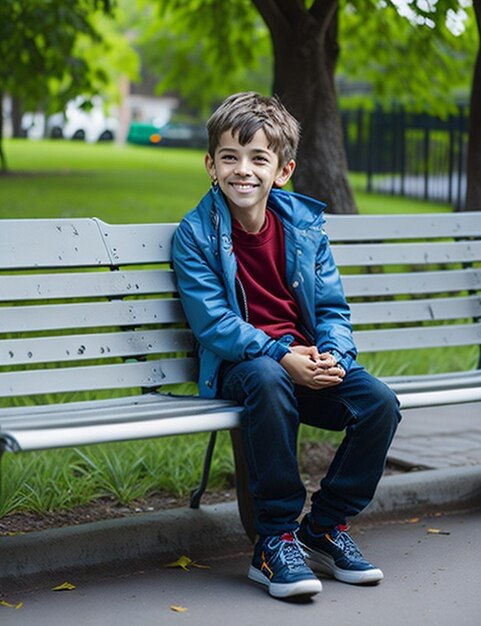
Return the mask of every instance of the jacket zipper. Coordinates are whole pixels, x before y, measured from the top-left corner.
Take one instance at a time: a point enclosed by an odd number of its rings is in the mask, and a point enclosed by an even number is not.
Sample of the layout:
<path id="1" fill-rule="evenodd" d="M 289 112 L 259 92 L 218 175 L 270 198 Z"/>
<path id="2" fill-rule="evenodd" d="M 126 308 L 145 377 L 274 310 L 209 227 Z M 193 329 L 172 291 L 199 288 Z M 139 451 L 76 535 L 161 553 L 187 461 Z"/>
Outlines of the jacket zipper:
<path id="1" fill-rule="evenodd" d="M 241 312 L 243 313 L 243 317 L 244 321 L 248 322 L 249 318 L 246 293 L 244 288 L 239 278 L 236 276 L 235 280 L 236 282 L 236 289 L 238 300 L 240 297 Z"/>

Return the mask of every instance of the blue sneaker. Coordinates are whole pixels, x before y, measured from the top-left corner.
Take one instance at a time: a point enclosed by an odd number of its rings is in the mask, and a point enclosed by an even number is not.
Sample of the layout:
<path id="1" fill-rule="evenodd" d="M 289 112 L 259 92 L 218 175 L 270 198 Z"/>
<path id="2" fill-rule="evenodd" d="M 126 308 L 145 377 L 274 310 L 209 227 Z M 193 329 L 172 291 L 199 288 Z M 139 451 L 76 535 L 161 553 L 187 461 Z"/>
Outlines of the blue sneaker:
<path id="1" fill-rule="evenodd" d="M 365 559 L 357 545 L 347 531 L 347 527 L 342 525 L 335 527 L 332 531 L 316 535 L 309 526 L 309 516 L 304 516 L 299 531 L 299 540 L 307 555 L 307 561 L 315 571 L 326 573 L 343 582 L 354 584 L 370 584 L 378 582 L 384 578 L 383 572 Z"/>
<path id="2" fill-rule="evenodd" d="M 277 598 L 286 598 L 296 596 L 311 597 L 322 590 L 322 584 L 307 565 L 305 559 L 305 555 L 294 533 L 285 533 L 280 536 L 261 537 L 255 545 L 253 560 L 248 573 L 249 579 L 267 586 L 270 595 Z"/>

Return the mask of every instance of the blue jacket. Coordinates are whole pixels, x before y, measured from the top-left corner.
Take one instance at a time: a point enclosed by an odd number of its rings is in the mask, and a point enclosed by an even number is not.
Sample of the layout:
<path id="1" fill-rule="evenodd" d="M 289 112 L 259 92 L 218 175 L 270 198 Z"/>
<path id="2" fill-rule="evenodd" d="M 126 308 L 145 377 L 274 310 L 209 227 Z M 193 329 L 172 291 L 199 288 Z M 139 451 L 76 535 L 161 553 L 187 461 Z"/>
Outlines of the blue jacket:
<path id="1" fill-rule="evenodd" d="M 223 360 L 240 361 L 266 355 L 278 361 L 287 353 L 294 337 L 286 335 L 276 340 L 244 320 L 244 303 L 238 299 L 237 263 L 231 240 L 231 216 L 223 195 L 219 188 L 215 187 L 206 194 L 197 207 L 184 217 L 175 233 L 173 244 L 173 261 L 178 287 L 186 317 L 199 344 L 199 392 L 201 396 L 212 397 L 216 395 L 219 368 Z M 300 307 L 303 334 L 322 352 L 331 350 L 347 372 L 357 353 L 352 337 L 350 313 L 326 235 L 322 227 L 324 204 L 305 196 L 273 188 L 268 200 L 268 206 L 282 221 L 285 234 L 286 274 L 288 284 Z"/>

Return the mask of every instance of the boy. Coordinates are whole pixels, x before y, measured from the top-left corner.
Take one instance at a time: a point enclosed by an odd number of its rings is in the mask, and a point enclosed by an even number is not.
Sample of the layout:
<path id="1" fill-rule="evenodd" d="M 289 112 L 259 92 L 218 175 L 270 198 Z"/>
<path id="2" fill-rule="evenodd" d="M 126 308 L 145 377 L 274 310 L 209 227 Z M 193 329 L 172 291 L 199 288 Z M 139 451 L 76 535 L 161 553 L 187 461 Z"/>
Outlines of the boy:
<path id="1" fill-rule="evenodd" d="M 346 518 L 360 512 L 370 501 L 383 472 L 388 448 L 400 418 L 397 399 L 391 390 L 356 363 L 356 349 L 352 340 L 349 310 L 322 225 L 324 204 L 313 199 L 281 190 L 293 173 L 300 126 L 277 99 L 250 92 L 231 95 L 208 120 L 209 150 L 204 163 L 214 185 L 195 209 L 185 216 L 175 234 L 173 256 L 178 286 L 186 315 L 199 344 L 199 394 L 234 400 L 243 405 L 242 430 L 249 473 L 249 485 L 254 501 L 255 527 L 259 535 L 248 577 L 265 586 L 273 597 L 312 596 L 323 588 L 310 566 L 345 582 L 356 584 L 379 582 L 384 573 L 365 559 L 346 530 Z M 298 523 L 307 494 L 299 475 L 296 451 L 299 423 L 345 432 L 344 438 L 318 491 L 312 496 L 311 511 Z"/>

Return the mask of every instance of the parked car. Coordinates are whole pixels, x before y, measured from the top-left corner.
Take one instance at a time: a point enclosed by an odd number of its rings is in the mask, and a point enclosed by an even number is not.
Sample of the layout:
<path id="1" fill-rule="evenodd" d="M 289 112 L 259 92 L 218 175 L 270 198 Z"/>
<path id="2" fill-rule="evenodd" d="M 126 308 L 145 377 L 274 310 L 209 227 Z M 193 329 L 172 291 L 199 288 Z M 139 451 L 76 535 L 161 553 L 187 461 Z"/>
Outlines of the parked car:
<path id="1" fill-rule="evenodd" d="M 115 139 L 118 131 L 118 120 L 105 114 L 102 102 L 100 98 L 95 97 L 91 99 L 93 107 L 89 110 L 82 108 L 83 98 L 80 97 L 68 103 L 64 114 L 57 114 L 50 117 L 47 123 L 47 136 L 54 138 L 61 138 L 88 141 L 86 142 L 109 141 Z"/>
<path id="2" fill-rule="evenodd" d="M 147 122 L 141 122 L 135 121 L 131 123 L 127 139 L 129 143 L 144 145 L 180 147 L 192 147 L 205 149 L 207 145 L 207 132 L 203 126 L 197 124 L 173 121 L 161 124 L 154 119 Z"/>

